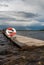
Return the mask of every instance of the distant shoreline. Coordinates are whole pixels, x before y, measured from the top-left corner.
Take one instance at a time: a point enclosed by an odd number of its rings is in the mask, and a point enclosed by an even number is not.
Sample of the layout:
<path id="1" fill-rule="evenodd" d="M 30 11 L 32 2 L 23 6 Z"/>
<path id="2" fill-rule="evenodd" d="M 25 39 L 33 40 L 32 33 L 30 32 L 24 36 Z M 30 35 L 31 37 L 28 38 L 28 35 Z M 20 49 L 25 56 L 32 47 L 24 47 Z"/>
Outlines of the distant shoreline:
<path id="1" fill-rule="evenodd" d="M 44 31 L 44 30 L 16 30 L 19 31 Z M 0 30 L 0 31 L 4 31 L 2 30 Z"/>
<path id="2" fill-rule="evenodd" d="M 19 31 L 44 31 L 44 30 L 16 30 Z"/>

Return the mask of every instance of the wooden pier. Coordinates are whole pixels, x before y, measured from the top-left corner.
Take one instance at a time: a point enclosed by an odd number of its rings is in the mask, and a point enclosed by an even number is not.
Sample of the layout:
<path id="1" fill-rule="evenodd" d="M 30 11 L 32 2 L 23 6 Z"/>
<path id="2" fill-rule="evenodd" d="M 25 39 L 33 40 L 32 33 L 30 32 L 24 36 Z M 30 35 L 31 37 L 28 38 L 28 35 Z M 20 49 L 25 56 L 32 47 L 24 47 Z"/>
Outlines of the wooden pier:
<path id="1" fill-rule="evenodd" d="M 42 40 L 37 39 L 28 37 L 23 36 L 19 35 L 16 35 L 16 37 L 10 37 L 10 38 L 4 33 L 5 36 L 9 39 L 15 44 L 19 47 L 22 48 L 26 47 L 26 46 L 30 47 L 35 46 L 35 47 L 44 46 L 44 41 Z"/>
<path id="2" fill-rule="evenodd" d="M 10 39 L 14 41 L 13 42 L 17 43 L 18 45 L 22 47 L 27 45 L 28 46 L 44 46 L 44 41 L 42 40 L 40 40 L 32 38 L 19 35 L 16 35 L 16 38 L 14 37 Z"/>

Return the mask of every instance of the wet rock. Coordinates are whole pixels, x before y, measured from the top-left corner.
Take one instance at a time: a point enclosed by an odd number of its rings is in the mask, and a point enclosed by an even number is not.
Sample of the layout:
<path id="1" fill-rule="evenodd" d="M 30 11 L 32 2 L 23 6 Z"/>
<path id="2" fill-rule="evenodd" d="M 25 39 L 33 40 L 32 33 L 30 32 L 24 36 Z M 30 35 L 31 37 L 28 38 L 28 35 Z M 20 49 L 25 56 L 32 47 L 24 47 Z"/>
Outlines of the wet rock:
<path id="1" fill-rule="evenodd" d="M 5 37 L 4 36 L 1 32 L 0 34 L 0 65 L 44 65 L 44 46 L 36 48 L 32 47 L 26 47 L 26 49 L 20 49 L 14 45 L 12 44 L 14 43 L 12 43 Z M 27 48 L 28 48 L 28 49 L 27 50 Z"/>

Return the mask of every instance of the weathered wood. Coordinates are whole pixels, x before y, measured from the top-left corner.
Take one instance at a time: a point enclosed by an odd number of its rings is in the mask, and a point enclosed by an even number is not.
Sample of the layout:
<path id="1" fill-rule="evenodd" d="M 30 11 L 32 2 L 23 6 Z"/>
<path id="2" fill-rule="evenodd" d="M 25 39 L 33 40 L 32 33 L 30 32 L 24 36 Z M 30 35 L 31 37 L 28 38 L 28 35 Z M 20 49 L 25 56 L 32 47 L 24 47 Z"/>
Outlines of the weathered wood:
<path id="1" fill-rule="evenodd" d="M 12 36 L 11 40 L 21 47 L 21 48 L 25 46 L 27 46 L 27 45 L 17 40 L 17 38 L 13 37 Z M 20 39 L 19 38 L 19 40 L 20 40 Z"/>
<path id="2" fill-rule="evenodd" d="M 44 45 L 44 41 L 42 40 L 40 40 L 32 38 L 22 36 L 18 35 L 16 35 L 16 40 L 14 37 L 10 39 L 17 43 L 21 46 L 26 46 L 24 45 L 31 46 L 43 46 Z"/>
<path id="3" fill-rule="evenodd" d="M 28 46 L 28 47 L 31 46 L 38 46 L 36 47 L 40 46 L 44 46 L 44 41 L 42 40 L 40 40 L 32 38 L 19 35 L 16 35 L 16 37 L 13 37 L 9 38 L 11 41 L 17 45 L 22 48 Z M 4 34 L 8 37 L 5 33 Z"/>

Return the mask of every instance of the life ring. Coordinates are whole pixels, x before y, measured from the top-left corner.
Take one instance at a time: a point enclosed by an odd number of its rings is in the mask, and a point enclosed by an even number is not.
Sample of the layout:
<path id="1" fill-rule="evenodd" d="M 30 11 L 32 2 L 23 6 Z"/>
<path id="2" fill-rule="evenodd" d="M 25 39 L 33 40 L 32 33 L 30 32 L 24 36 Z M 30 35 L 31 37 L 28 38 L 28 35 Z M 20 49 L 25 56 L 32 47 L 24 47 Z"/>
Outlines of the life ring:
<path id="1" fill-rule="evenodd" d="M 9 37 L 14 37 L 16 35 L 16 31 L 15 28 L 12 28 L 10 27 L 6 29 L 6 35 Z"/>

